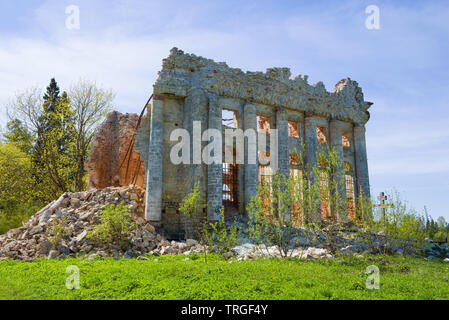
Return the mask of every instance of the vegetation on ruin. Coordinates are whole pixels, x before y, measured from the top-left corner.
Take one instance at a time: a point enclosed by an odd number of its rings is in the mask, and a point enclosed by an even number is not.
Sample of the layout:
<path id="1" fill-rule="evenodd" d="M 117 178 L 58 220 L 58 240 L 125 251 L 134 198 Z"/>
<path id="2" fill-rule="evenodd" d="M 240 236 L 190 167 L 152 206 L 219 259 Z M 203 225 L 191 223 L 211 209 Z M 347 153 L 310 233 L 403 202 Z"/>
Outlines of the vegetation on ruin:
<path id="1" fill-rule="evenodd" d="M 311 260 L 283 259 L 261 259 L 253 261 L 230 262 L 212 254 L 206 264 L 199 254 L 191 254 L 188 261 L 184 260 L 186 256 L 150 256 L 148 261 L 133 259 L 115 260 L 111 258 L 99 258 L 92 261 L 80 259 L 42 260 L 30 263 L 10 260 L 0 262 L 0 299 L 426 299 L 449 299 L 449 266 L 445 262 L 405 256 L 391 256 L 339 257 L 332 259 Z M 367 277 L 366 268 L 371 265 L 376 265 L 380 270 L 380 290 L 366 288 Z M 72 273 L 66 273 L 67 266 L 76 265 L 80 271 L 80 290 L 70 290 L 65 287 L 66 280 Z"/>
<path id="2" fill-rule="evenodd" d="M 335 255 L 338 250 L 338 244 L 341 237 L 340 229 L 350 227 L 354 224 L 358 226 L 357 238 L 362 242 L 367 244 L 371 252 L 385 254 L 395 252 L 400 246 L 406 254 L 421 254 L 425 238 L 429 236 L 429 228 L 428 217 L 421 216 L 404 201 L 398 191 L 389 192 L 387 207 L 384 212 L 374 208 L 370 200 L 360 196 L 356 199 L 352 217 L 349 221 L 345 218 L 349 212 L 346 199 L 341 197 L 339 190 L 345 187 L 345 173 L 344 165 L 336 150 L 323 143 L 316 155 L 318 162 L 316 166 L 311 167 L 304 160 L 301 152 L 296 153 L 297 166 L 302 169 L 298 175 L 291 174 L 287 177 L 281 173 L 277 172 L 258 186 L 257 194 L 252 200 L 248 208 L 249 214 L 249 233 L 252 242 L 266 247 L 275 246 L 283 257 L 288 257 L 291 252 L 291 248 L 299 245 L 295 242 L 298 237 L 304 236 L 303 231 L 309 237 L 314 239 Z M 448 225 L 440 218 L 440 235 L 447 235 Z M 323 184 L 323 176 L 327 178 Z M 301 233 L 298 227 L 302 227 Z"/>
<path id="3" fill-rule="evenodd" d="M 135 222 L 130 213 L 127 206 L 123 203 L 116 205 L 111 204 L 105 206 L 100 217 L 100 223 L 94 227 L 96 228 L 88 233 L 87 237 L 95 241 L 119 245 L 124 245 L 129 244 L 130 240 L 129 232 L 135 227 Z"/>

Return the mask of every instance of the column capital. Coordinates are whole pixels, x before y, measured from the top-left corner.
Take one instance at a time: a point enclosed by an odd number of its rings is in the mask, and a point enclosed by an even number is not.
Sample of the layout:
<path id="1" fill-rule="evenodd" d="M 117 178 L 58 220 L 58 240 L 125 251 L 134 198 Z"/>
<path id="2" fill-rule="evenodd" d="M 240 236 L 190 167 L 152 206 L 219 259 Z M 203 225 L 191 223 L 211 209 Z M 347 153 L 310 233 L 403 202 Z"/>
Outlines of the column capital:
<path id="1" fill-rule="evenodd" d="M 215 106 L 219 105 L 219 101 L 220 99 L 219 97 L 215 95 L 210 94 L 208 95 L 207 95 L 209 102 L 209 106 Z"/>
<path id="2" fill-rule="evenodd" d="M 305 112 L 304 115 L 304 120 L 307 122 L 314 121 L 318 121 L 322 120 L 327 121 L 327 119 L 325 118 L 310 112 Z"/>
<path id="3" fill-rule="evenodd" d="M 341 120 L 340 120 L 336 118 L 332 118 L 329 120 L 329 124 L 344 124 L 348 123 L 348 122 Z"/>
<path id="4" fill-rule="evenodd" d="M 277 109 L 276 107 L 276 113 L 277 121 L 287 121 L 287 114 L 286 109 L 282 107 L 278 107 Z"/>
<path id="5" fill-rule="evenodd" d="M 306 119 L 309 118 L 315 117 L 315 114 L 312 112 L 307 111 L 303 113 L 305 114 L 304 115 Z"/>
<path id="6" fill-rule="evenodd" d="M 277 108 L 276 106 L 276 112 L 279 113 L 284 113 L 288 110 L 286 108 L 282 106 L 278 106 Z"/>
<path id="7" fill-rule="evenodd" d="M 246 112 L 255 112 L 255 109 L 256 107 L 254 103 L 247 101 L 246 101 L 243 107 L 244 111 L 243 109 L 244 113 L 246 109 Z"/>

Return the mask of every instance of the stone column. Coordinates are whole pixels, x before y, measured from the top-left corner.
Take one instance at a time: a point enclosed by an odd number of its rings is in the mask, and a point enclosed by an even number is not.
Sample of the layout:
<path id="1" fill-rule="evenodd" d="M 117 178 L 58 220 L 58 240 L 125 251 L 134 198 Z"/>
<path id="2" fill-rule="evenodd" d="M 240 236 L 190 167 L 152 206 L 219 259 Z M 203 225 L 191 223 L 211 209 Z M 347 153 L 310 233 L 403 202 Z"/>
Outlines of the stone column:
<path id="1" fill-rule="evenodd" d="M 276 114 L 276 127 L 278 131 L 277 138 L 278 148 L 278 162 L 277 160 L 279 173 L 283 174 L 287 177 L 289 176 L 290 170 L 289 144 L 288 118 L 285 109 L 279 108 Z"/>
<path id="2" fill-rule="evenodd" d="M 147 221 L 154 222 L 161 222 L 162 190 L 162 175 L 163 129 L 163 96 L 155 94 L 153 97 L 153 104 L 151 110 L 151 118 L 149 148 L 146 188 L 146 201 L 145 216 Z"/>
<path id="3" fill-rule="evenodd" d="M 279 174 L 284 176 L 287 180 L 290 174 L 290 161 L 289 144 L 289 140 L 288 119 L 287 114 L 284 108 L 278 108 L 276 112 L 276 118 L 277 140 L 277 155 L 278 159 L 277 161 Z M 285 219 L 290 220 L 291 218 L 291 203 L 285 203 L 286 207 L 288 208 L 285 213 Z M 283 184 L 281 179 L 280 187 L 282 191 L 286 191 L 287 186 Z M 279 209 L 283 206 L 279 203 Z"/>
<path id="4" fill-rule="evenodd" d="M 208 178 L 207 203 L 207 216 L 209 221 L 216 221 L 220 219 L 220 211 L 222 207 L 223 170 L 223 166 L 222 163 L 212 163 L 208 165 L 208 170 L 207 174 Z M 208 124 L 208 129 L 218 129 L 222 134 L 222 109 L 215 99 L 209 99 Z M 217 150 L 214 150 L 214 157 Z M 220 146 L 223 144 L 220 141 Z"/>
<path id="5" fill-rule="evenodd" d="M 244 130 L 250 135 L 254 134 L 254 141 L 249 141 L 248 137 L 245 137 L 244 149 L 245 151 L 244 175 L 245 193 L 245 212 L 252 199 L 257 194 L 258 176 L 258 156 L 257 139 L 258 135 L 257 128 L 257 117 L 255 105 L 251 104 L 246 104 L 244 107 Z"/>
<path id="6" fill-rule="evenodd" d="M 337 165 L 337 170 L 336 174 L 332 178 L 337 184 L 337 191 L 339 195 L 339 202 L 334 200 L 332 204 L 334 213 L 338 221 L 344 222 L 347 221 L 346 189 L 345 180 L 344 155 L 343 151 L 342 138 L 343 131 L 342 128 L 344 124 L 343 122 L 338 120 L 332 119 L 329 124 L 330 142 L 330 147 L 335 149 L 338 156 L 338 161 L 340 161 Z"/>
<path id="7" fill-rule="evenodd" d="M 366 198 L 370 198 L 370 190 L 368 168 L 367 154 L 366 147 L 365 132 L 366 128 L 362 125 L 354 125 L 354 146 L 355 152 L 356 180 L 358 195 L 362 195 Z"/>
<path id="8" fill-rule="evenodd" d="M 314 168 L 317 168 L 318 164 L 317 158 L 318 144 L 316 126 L 317 128 L 317 118 L 307 112 L 305 115 L 305 136 L 306 160 L 308 167 L 308 173 L 310 184 L 319 184 L 320 177 L 315 175 L 313 171 Z M 316 203 L 317 202 L 315 211 L 311 213 L 311 217 L 309 217 L 312 222 L 317 222 L 321 221 L 321 203 L 320 198 L 317 194 L 319 200 L 315 199 Z"/>
<path id="9" fill-rule="evenodd" d="M 205 176 L 206 176 L 205 166 L 202 163 L 202 149 L 208 143 L 202 142 L 202 132 L 207 129 L 208 125 L 207 118 L 208 120 L 208 98 L 204 91 L 197 88 L 191 88 L 185 100 L 184 115 L 184 121 L 183 126 L 189 133 L 191 138 L 190 145 L 190 165 L 187 166 L 187 171 L 191 173 L 187 175 L 190 180 L 187 184 L 188 191 L 192 189 L 196 182 L 200 181 L 202 194 L 206 199 L 206 193 L 207 189 Z"/>

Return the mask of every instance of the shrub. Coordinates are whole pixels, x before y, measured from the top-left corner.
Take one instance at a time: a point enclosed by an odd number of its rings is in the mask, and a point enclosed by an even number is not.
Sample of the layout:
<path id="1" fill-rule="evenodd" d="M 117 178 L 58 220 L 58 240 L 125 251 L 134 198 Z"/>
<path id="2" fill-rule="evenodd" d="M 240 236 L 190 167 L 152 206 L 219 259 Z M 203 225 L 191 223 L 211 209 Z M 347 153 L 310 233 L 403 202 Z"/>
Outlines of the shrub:
<path id="1" fill-rule="evenodd" d="M 275 245 L 282 257 L 287 257 L 291 252 L 296 236 L 300 236 L 299 231 L 296 227 L 303 225 L 306 229 L 304 235 L 313 237 L 332 252 L 336 252 L 340 227 L 337 223 L 337 219 L 345 216 L 347 211 L 346 199 L 342 198 L 339 192 L 344 185 L 344 167 L 343 162 L 335 149 L 323 144 L 316 153 L 317 165 L 312 168 L 303 158 L 303 154 L 296 151 L 295 157 L 299 171 L 297 176 L 287 175 L 277 172 L 259 186 L 257 194 L 252 200 L 248 208 L 250 215 L 250 232 L 252 240 L 258 244 L 262 244 L 265 248 Z M 332 208 L 334 215 L 319 214 L 322 208 Z M 327 177 L 325 185 L 321 183 L 322 177 Z M 326 215 L 326 221 L 321 220 Z M 304 143 L 302 149 L 305 150 Z"/>
<path id="2" fill-rule="evenodd" d="M 230 256 L 231 249 L 235 247 L 238 243 L 238 231 L 236 226 L 232 226 L 228 228 L 225 221 L 224 213 L 224 209 L 221 207 L 221 219 L 218 221 L 209 223 L 204 232 L 209 246 L 215 247 L 217 253 L 224 258 L 229 258 Z"/>
<path id="3" fill-rule="evenodd" d="M 0 235 L 5 233 L 10 230 L 21 226 L 23 221 L 25 221 L 43 206 L 39 202 L 35 202 L 21 203 L 15 200 L 3 201 L 0 200 Z"/>
<path id="4" fill-rule="evenodd" d="M 402 200 L 400 193 L 395 190 L 387 192 L 388 203 L 385 203 L 391 207 L 385 210 L 385 216 L 382 215 L 381 210 L 373 210 L 371 215 L 367 215 L 361 222 L 361 228 L 358 235 L 360 239 L 366 243 L 373 252 L 385 254 L 394 252 L 401 247 L 405 253 L 418 253 L 422 250 L 426 234 L 422 218 L 412 209 L 408 208 L 406 201 Z"/>
<path id="5" fill-rule="evenodd" d="M 271 181 L 265 182 L 258 186 L 258 190 L 256 195 L 251 201 L 248 207 L 249 217 L 249 223 L 248 231 L 249 237 L 254 244 L 260 245 L 268 252 L 268 247 L 275 246 L 282 257 L 288 257 L 291 252 L 292 240 L 298 233 L 294 226 L 294 222 L 290 215 L 291 209 L 291 197 L 294 187 L 293 180 L 280 173 L 275 173 L 272 177 Z"/>
<path id="6" fill-rule="evenodd" d="M 123 246 L 129 244 L 130 238 L 129 232 L 134 229 L 135 223 L 127 207 L 123 202 L 118 205 L 107 205 L 100 216 L 100 224 L 97 225 L 95 229 L 88 234 L 88 238 L 105 243 L 111 243 Z"/>
<path id="7" fill-rule="evenodd" d="M 48 239 L 49 242 L 52 243 L 55 248 L 59 248 L 62 244 L 62 240 L 66 238 L 69 234 L 69 231 L 67 226 L 65 225 L 66 221 L 66 217 L 61 217 L 63 218 L 53 221 L 50 225 L 50 235 Z"/>
<path id="8" fill-rule="evenodd" d="M 204 237 L 203 229 L 205 223 L 207 222 L 204 217 L 200 216 L 202 211 L 206 206 L 205 202 L 201 195 L 200 182 L 196 182 L 192 191 L 185 196 L 180 205 L 179 210 L 187 219 L 185 227 L 186 234 L 186 238 L 195 238 L 199 240 Z"/>
<path id="9" fill-rule="evenodd" d="M 30 156 L 26 153 L 22 151 L 13 143 L 4 143 L 0 142 L 0 235 L 11 229 L 18 227 L 42 206 L 40 202 L 35 200 L 36 196 L 36 189 L 32 173 L 32 166 Z"/>

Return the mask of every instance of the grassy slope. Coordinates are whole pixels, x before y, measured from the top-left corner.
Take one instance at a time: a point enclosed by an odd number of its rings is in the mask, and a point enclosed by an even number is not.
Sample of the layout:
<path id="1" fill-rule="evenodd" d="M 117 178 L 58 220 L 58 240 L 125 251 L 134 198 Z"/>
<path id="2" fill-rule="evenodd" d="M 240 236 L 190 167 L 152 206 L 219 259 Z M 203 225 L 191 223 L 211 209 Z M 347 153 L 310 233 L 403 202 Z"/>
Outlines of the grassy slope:
<path id="1" fill-rule="evenodd" d="M 91 261 L 77 259 L 45 260 L 29 263 L 14 261 L 0 261 L 0 299 L 449 299 L 449 263 L 400 256 L 390 257 L 344 258 L 347 263 L 342 265 L 339 258 L 329 260 L 313 261 L 283 260 L 273 259 L 230 263 L 215 257 L 206 265 L 201 255 L 190 256 L 190 261 L 184 261 L 185 255 L 158 257 L 158 263 L 152 256 L 149 261 L 103 259 Z M 380 269 L 380 290 L 365 290 L 366 273 L 365 268 L 369 265 L 377 265 Z M 68 265 L 77 265 L 80 270 L 81 290 L 68 290 L 65 286 L 66 278 L 70 275 L 65 273 Z"/>

